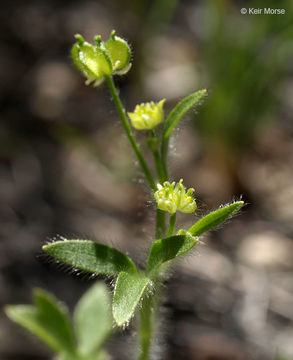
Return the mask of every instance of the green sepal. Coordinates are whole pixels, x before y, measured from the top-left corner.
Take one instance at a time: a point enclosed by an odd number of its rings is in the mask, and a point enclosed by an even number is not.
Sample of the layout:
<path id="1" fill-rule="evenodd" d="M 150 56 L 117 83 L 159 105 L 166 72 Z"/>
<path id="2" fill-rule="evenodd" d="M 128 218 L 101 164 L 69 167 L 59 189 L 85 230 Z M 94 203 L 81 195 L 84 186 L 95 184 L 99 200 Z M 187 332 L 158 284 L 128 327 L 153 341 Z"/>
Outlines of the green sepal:
<path id="1" fill-rule="evenodd" d="M 136 267 L 132 260 L 127 256 L 114 248 L 88 240 L 66 240 L 62 241 L 59 241 L 43 246 L 43 250 L 49 255 L 57 260 L 75 268 L 96 274 L 113 275 L 117 275 L 122 271 L 132 273 L 136 273 Z"/>
<path id="2" fill-rule="evenodd" d="M 25 305 L 10 305 L 5 307 L 5 312 L 10 319 L 27 329 L 40 339 L 55 351 L 61 353 L 65 353 L 73 355 L 75 352 L 75 341 L 71 323 L 69 319 L 68 313 L 65 307 L 59 303 L 57 299 L 51 294 L 43 290 L 37 289 L 34 294 L 34 300 L 35 306 Z"/>
<path id="3" fill-rule="evenodd" d="M 110 294 L 106 286 L 102 283 L 96 283 L 82 296 L 75 308 L 74 315 L 74 324 L 78 345 L 78 349 L 80 353 L 88 358 L 87 356 L 94 353 L 99 350 L 104 341 L 110 333 L 112 329 L 112 322 L 113 322 L 110 304 L 111 304 Z"/>
<path id="4" fill-rule="evenodd" d="M 123 39 L 115 35 L 115 31 L 112 31 L 111 35 L 109 39 L 105 44 L 105 48 L 107 52 L 112 63 L 113 69 L 118 72 L 124 69 L 129 66 L 130 61 L 131 57 L 131 50 L 127 42 Z"/>
<path id="5" fill-rule="evenodd" d="M 234 215 L 243 207 L 244 203 L 243 201 L 237 201 L 230 204 L 220 207 L 219 209 L 212 212 L 202 218 L 187 230 L 194 236 L 199 236 L 205 232 L 210 230 L 216 227 L 224 222 Z"/>
<path id="6" fill-rule="evenodd" d="M 166 119 L 164 126 L 163 135 L 165 139 L 169 138 L 174 128 L 178 123 L 183 116 L 191 109 L 207 94 L 207 90 L 203 89 L 193 93 L 186 97 L 175 106 Z"/>
<path id="7" fill-rule="evenodd" d="M 98 41 L 98 38 L 95 38 L 95 43 L 94 45 L 87 42 L 84 39 L 80 34 L 75 35 L 77 42 L 73 46 L 71 50 L 71 54 L 73 61 L 75 65 L 84 75 L 88 79 L 88 83 L 98 80 L 102 81 L 104 75 L 110 75 L 113 73 L 113 69 L 111 61 L 104 46 L 102 40 Z"/>
<path id="8" fill-rule="evenodd" d="M 72 59 L 74 63 L 74 64 L 77 68 L 79 70 L 82 72 L 86 71 L 85 70 L 85 68 L 83 64 L 80 59 L 79 55 L 80 49 L 80 44 L 79 42 L 75 42 L 71 49 L 71 53 Z"/>
<path id="9" fill-rule="evenodd" d="M 115 286 L 114 293 L 112 311 L 113 309 L 113 316 L 116 323 L 119 327 L 128 324 L 130 320 L 133 316 L 137 307 L 151 282 L 149 278 L 142 275 L 138 273 L 134 274 L 130 274 L 125 272 L 121 272 L 118 277 Z"/>
<path id="10" fill-rule="evenodd" d="M 85 42 L 80 46 L 79 51 L 79 58 L 81 62 L 84 66 L 86 71 L 97 79 L 105 75 L 111 75 L 113 71 L 111 62 L 109 57 L 105 50 L 101 47 Z"/>
<path id="11" fill-rule="evenodd" d="M 188 234 L 183 235 L 177 235 L 158 240 L 152 244 L 149 256 L 147 268 L 147 272 L 150 273 L 155 271 L 164 263 L 179 257 L 190 251 L 194 247 L 198 241 L 198 239 Z"/>

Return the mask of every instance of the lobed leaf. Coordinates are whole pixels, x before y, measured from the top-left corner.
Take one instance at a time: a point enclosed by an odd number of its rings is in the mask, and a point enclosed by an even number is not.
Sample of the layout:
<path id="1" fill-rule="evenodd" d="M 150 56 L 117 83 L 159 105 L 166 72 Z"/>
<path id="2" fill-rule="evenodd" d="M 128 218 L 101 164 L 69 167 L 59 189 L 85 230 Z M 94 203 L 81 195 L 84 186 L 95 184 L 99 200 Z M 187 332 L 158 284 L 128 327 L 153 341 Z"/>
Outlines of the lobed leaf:
<path id="1" fill-rule="evenodd" d="M 238 201 L 221 207 L 217 210 L 210 213 L 202 218 L 191 227 L 188 231 L 194 236 L 199 236 L 205 232 L 210 230 L 216 227 L 226 221 L 240 210 L 245 203 L 242 201 Z"/>
<path id="2" fill-rule="evenodd" d="M 183 255 L 192 249 L 196 244 L 198 240 L 194 237 L 189 235 L 177 235 L 158 240 L 153 243 L 150 252 L 147 268 L 148 273 L 149 273 L 159 268 L 163 263 L 171 260 Z"/>
<path id="3" fill-rule="evenodd" d="M 112 317 L 110 305 L 111 301 L 109 293 L 106 286 L 102 283 L 97 283 L 88 290 L 82 297 L 75 308 L 74 315 L 74 323 L 76 335 L 77 335 L 78 347 L 81 354 L 87 356 L 91 354 L 99 348 L 112 330 Z"/>
<path id="4" fill-rule="evenodd" d="M 170 137 L 171 133 L 182 117 L 193 107 L 205 96 L 207 92 L 206 89 L 204 89 L 193 93 L 186 97 L 175 106 L 166 119 L 164 126 L 164 138 L 167 139 Z"/>
<path id="5" fill-rule="evenodd" d="M 121 272 L 118 277 L 116 283 L 114 292 L 113 303 L 113 315 L 114 319 L 118 326 L 121 326 L 128 323 L 131 318 L 134 314 L 136 308 L 150 283 L 150 279 L 138 273 L 134 274 L 130 274 L 125 272 Z"/>
<path id="6" fill-rule="evenodd" d="M 56 352 L 65 352 L 71 354 L 75 353 L 75 344 L 74 335 L 66 308 L 61 305 L 54 296 L 42 290 L 36 290 L 34 296 L 35 306 L 24 305 L 8 306 L 4 309 L 10 319 L 27 329 L 43 341 Z"/>
<path id="7" fill-rule="evenodd" d="M 88 240 L 67 240 L 63 241 L 59 241 L 43 246 L 43 250 L 48 254 L 57 260 L 69 265 L 88 272 L 107 275 L 117 275 L 122 271 L 133 273 L 135 273 L 136 269 L 135 265 L 129 257 L 114 248 Z"/>

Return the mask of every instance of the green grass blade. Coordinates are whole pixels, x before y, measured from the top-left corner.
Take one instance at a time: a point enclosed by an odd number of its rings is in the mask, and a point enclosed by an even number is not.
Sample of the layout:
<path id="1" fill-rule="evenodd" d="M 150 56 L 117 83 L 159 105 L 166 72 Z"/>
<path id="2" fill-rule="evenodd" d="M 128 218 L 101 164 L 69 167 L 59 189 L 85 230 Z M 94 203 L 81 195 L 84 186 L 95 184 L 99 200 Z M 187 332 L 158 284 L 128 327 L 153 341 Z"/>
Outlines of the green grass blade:
<path id="1" fill-rule="evenodd" d="M 205 232 L 210 230 L 216 227 L 224 222 L 237 213 L 241 209 L 244 204 L 244 201 L 237 201 L 235 202 L 221 207 L 217 210 L 210 213 L 202 218 L 191 227 L 188 231 L 194 236 L 199 236 Z"/>
<path id="2" fill-rule="evenodd" d="M 102 283 L 97 283 L 88 290 L 82 297 L 75 308 L 74 315 L 74 324 L 80 353 L 84 355 L 89 355 L 100 348 L 102 344 L 112 330 L 112 326 L 111 301 L 109 293 L 106 286 Z"/>
<path id="3" fill-rule="evenodd" d="M 153 243 L 150 252 L 147 268 L 148 273 L 149 273 L 157 269 L 164 263 L 171 260 L 183 255 L 189 251 L 194 247 L 198 240 L 196 238 L 189 235 L 177 235 L 158 240 Z"/>
<path id="4" fill-rule="evenodd" d="M 191 109 L 206 95 L 207 91 L 204 89 L 193 93 L 186 97 L 176 105 L 173 109 L 169 114 L 164 124 L 164 133 L 163 135 L 165 139 L 169 138 L 174 128 L 178 123 L 183 116 Z"/>
<path id="5" fill-rule="evenodd" d="M 128 323 L 134 314 L 135 310 L 146 290 L 150 282 L 150 279 L 139 274 L 130 274 L 125 272 L 121 272 L 118 277 L 116 283 L 114 292 L 113 303 L 113 313 L 114 319 L 118 326 L 122 326 Z"/>
<path id="6" fill-rule="evenodd" d="M 56 352 L 74 354 L 75 350 L 75 344 L 74 335 L 66 308 L 60 304 L 54 296 L 42 290 L 36 290 L 34 298 L 35 302 L 35 306 L 21 305 L 12 306 L 12 305 L 6 307 L 5 311 L 9 318 L 20 325 L 27 329 L 39 338 Z"/>
<path id="7" fill-rule="evenodd" d="M 133 273 L 136 273 L 136 268 L 131 259 L 124 254 L 114 248 L 88 240 L 67 240 L 65 241 L 59 241 L 43 246 L 43 250 L 49 255 L 61 262 L 79 269 L 97 274 L 116 275 L 122 271 Z"/>

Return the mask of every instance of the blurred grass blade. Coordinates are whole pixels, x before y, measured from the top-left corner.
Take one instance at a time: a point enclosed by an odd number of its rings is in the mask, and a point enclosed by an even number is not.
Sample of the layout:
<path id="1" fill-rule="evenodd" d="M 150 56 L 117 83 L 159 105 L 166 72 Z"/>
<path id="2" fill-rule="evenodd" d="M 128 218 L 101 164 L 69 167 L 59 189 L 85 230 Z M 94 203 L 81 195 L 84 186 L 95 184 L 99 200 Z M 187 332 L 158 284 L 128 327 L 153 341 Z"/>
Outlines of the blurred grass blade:
<path id="1" fill-rule="evenodd" d="M 88 290 L 79 301 L 75 309 L 74 316 L 74 322 L 78 345 L 81 354 L 87 356 L 99 349 L 102 344 L 111 331 L 112 329 L 112 317 L 110 304 L 111 304 L 110 294 L 109 293 L 106 286 L 102 283 L 97 283 Z"/>
<path id="2" fill-rule="evenodd" d="M 128 323 L 134 314 L 135 310 L 148 286 L 150 282 L 150 279 L 139 274 L 130 274 L 125 272 L 121 272 L 118 277 L 116 283 L 114 292 L 113 303 L 113 313 L 114 319 L 119 327 Z"/>
<path id="3" fill-rule="evenodd" d="M 35 302 L 35 306 L 22 305 L 12 306 L 6 306 L 5 311 L 10 319 L 27 329 L 43 341 L 56 352 L 65 352 L 69 354 L 74 354 L 75 350 L 75 343 L 73 331 L 71 325 L 66 308 L 60 304 L 54 296 L 42 290 L 37 289 L 35 292 L 34 298 Z"/>
<path id="4" fill-rule="evenodd" d="M 275 354 L 274 360 L 291 360 L 293 359 L 289 357 L 279 350 L 278 349 L 276 356 Z"/>
<path id="5" fill-rule="evenodd" d="M 164 124 L 164 133 L 163 135 L 165 139 L 169 138 L 174 128 L 178 123 L 183 116 L 201 100 L 207 93 L 208 92 L 204 89 L 193 93 L 186 97 L 176 105 L 173 109 L 169 114 Z"/>
<path id="6" fill-rule="evenodd" d="M 194 236 L 199 236 L 205 232 L 210 230 L 216 227 L 226 221 L 240 210 L 245 203 L 242 201 L 238 201 L 221 207 L 217 210 L 210 213 L 202 218 L 191 227 L 188 231 Z"/>
<path id="7" fill-rule="evenodd" d="M 178 257 L 186 253 L 192 249 L 198 241 L 196 238 L 189 235 L 176 235 L 153 242 L 150 252 L 147 268 L 148 273 L 149 273 L 155 270 L 161 265 L 165 262 L 169 261 Z"/>
<path id="8" fill-rule="evenodd" d="M 123 271 L 132 273 L 136 272 L 136 268 L 131 259 L 124 254 L 114 248 L 91 241 L 87 240 L 68 240 L 64 241 L 59 241 L 43 246 L 43 250 L 48 254 L 57 260 L 79 269 L 97 274 L 114 275 L 118 275 L 119 272 Z"/>

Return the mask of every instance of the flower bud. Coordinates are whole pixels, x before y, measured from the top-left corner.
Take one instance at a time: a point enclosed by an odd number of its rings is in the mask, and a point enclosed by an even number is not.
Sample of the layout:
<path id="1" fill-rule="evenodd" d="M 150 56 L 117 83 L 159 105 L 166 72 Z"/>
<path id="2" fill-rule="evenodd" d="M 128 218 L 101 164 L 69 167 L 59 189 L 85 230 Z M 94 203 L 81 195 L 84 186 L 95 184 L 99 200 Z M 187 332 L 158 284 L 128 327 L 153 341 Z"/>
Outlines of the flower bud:
<path id="1" fill-rule="evenodd" d="M 143 130 L 147 129 L 150 130 L 154 128 L 162 121 L 164 116 L 163 107 L 165 100 L 165 98 L 159 102 L 155 104 L 154 102 L 143 103 L 136 106 L 134 112 L 129 112 L 128 115 L 131 121 L 133 127 L 138 130 Z"/>
<path id="2" fill-rule="evenodd" d="M 186 191 L 186 189 L 183 184 L 182 178 L 177 184 L 174 182 L 170 184 L 168 181 L 164 182 L 163 186 L 160 184 L 157 185 L 158 190 L 155 192 L 154 196 L 157 202 L 158 207 L 160 210 L 167 211 L 173 215 L 177 210 L 186 213 L 191 213 L 195 211 L 197 206 L 192 194 L 195 190 L 191 188 Z"/>

